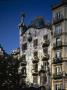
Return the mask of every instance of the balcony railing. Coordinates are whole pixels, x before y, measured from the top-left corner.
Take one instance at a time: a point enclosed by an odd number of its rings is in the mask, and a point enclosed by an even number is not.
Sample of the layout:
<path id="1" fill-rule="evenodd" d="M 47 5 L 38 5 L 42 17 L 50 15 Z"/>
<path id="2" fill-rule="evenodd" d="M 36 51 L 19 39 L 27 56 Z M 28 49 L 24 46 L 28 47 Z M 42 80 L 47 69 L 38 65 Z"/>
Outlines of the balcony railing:
<path id="1" fill-rule="evenodd" d="M 45 40 L 45 41 L 42 46 L 42 48 L 47 47 L 48 47 L 50 43 L 49 40 Z"/>
<path id="2" fill-rule="evenodd" d="M 34 56 L 34 59 L 31 61 L 34 63 L 38 63 L 39 61 L 39 60 L 38 56 Z"/>
<path id="3" fill-rule="evenodd" d="M 59 73 L 54 73 L 53 75 L 53 79 L 58 79 L 67 78 L 67 72 L 61 72 Z"/>
<path id="4" fill-rule="evenodd" d="M 67 89 L 60 88 L 58 90 L 65 90 Z M 56 86 L 55 90 L 57 90 L 57 88 Z"/>
<path id="5" fill-rule="evenodd" d="M 59 32 L 55 31 L 54 32 L 54 37 L 60 36 L 62 33 L 62 29 L 60 29 Z"/>
<path id="6" fill-rule="evenodd" d="M 60 41 L 56 43 L 53 43 L 53 49 L 62 48 L 62 41 Z"/>
<path id="7" fill-rule="evenodd" d="M 46 53 L 42 59 L 42 61 L 49 60 L 49 55 L 47 54 Z"/>
<path id="8" fill-rule="evenodd" d="M 64 16 L 62 15 L 60 15 L 60 17 L 55 16 L 53 19 L 53 24 L 56 24 L 62 22 L 64 20 Z"/>
<path id="9" fill-rule="evenodd" d="M 53 59 L 53 64 L 57 64 L 62 63 L 62 58 L 58 58 L 56 57 L 54 58 Z"/>
<path id="10" fill-rule="evenodd" d="M 58 73 L 54 73 L 53 75 L 53 79 L 62 79 L 63 75 L 62 73 L 56 74 Z"/>

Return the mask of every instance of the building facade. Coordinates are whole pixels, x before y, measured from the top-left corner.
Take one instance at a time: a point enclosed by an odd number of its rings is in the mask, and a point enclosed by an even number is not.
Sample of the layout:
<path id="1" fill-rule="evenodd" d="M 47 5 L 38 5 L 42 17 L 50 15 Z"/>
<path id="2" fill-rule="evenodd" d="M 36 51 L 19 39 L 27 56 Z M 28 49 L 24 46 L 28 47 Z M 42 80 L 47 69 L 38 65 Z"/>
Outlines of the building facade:
<path id="1" fill-rule="evenodd" d="M 34 85 L 35 86 L 42 86 L 47 89 L 49 90 L 50 88 L 50 69 L 51 63 L 48 62 L 51 62 L 51 41 L 50 43 L 51 39 L 51 32 L 49 24 L 44 21 L 43 17 L 38 17 L 35 19 L 33 21 L 28 27 L 24 24 L 24 15 L 22 15 L 21 21 L 19 25 L 20 39 L 20 56 L 21 62 L 19 70 L 19 74 L 22 70 L 22 78 L 21 83 L 23 79 L 24 82 L 27 82 Z"/>
<path id="2" fill-rule="evenodd" d="M 51 79 L 52 83 L 51 82 L 52 86 L 51 85 L 52 89 L 50 90 L 67 90 L 67 0 L 61 0 L 61 3 L 53 6 L 52 9 L 53 14 L 52 19 L 52 28 L 53 32 L 52 39 L 52 54 L 51 59 L 52 57 L 51 61 L 52 61 L 51 69 L 52 75 Z"/>
<path id="3" fill-rule="evenodd" d="M 35 19 L 33 21 L 29 26 L 26 26 L 24 22 L 25 15 L 23 14 L 21 17 L 21 21 L 19 25 L 20 47 L 20 56 L 19 60 L 21 61 L 19 69 L 19 73 L 21 73 L 22 80 L 20 81 L 21 85 L 23 81 L 25 83 L 33 84 L 33 86 L 37 86 L 42 87 L 40 86 L 44 87 L 44 90 L 49 90 L 51 86 L 51 90 L 67 90 L 67 0 L 61 0 L 61 2 L 59 4 L 55 5 L 52 6 L 52 29 L 50 29 L 50 25 L 44 21 L 43 17 L 38 17 Z"/>

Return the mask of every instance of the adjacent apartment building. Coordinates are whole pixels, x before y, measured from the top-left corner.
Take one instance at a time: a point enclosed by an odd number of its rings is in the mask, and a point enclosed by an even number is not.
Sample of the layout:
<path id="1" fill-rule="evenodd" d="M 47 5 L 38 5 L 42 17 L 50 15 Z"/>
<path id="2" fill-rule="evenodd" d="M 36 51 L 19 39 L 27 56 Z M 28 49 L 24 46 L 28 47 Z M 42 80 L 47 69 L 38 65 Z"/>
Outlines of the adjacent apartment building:
<path id="1" fill-rule="evenodd" d="M 51 70 L 52 74 L 51 72 L 52 75 L 51 80 L 52 81 L 51 85 L 52 83 L 51 87 L 52 89 L 50 90 L 67 90 L 67 0 L 61 0 L 61 3 L 53 6 L 52 9 L 52 14 L 53 12 L 52 17 L 52 28 L 53 32 L 52 39 L 52 53 L 51 51 L 52 54 L 51 59 L 52 57 L 51 62 L 52 62 L 51 66 Z"/>

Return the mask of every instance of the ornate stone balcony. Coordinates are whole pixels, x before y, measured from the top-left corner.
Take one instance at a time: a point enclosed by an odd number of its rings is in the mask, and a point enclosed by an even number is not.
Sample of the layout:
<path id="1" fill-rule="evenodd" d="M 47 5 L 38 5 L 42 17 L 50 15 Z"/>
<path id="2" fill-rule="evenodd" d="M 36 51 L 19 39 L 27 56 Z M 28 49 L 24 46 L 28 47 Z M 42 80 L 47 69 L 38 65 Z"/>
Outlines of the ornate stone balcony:
<path id="1" fill-rule="evenodd" d="M 38 70 L 36 70 L 32 69 L 32 75 L 37 76 L 38 74 Z"/>
<path id="2" fill-rule="evenodd" d="M 34 56 L 34 59 L 31 61 L 34 63 L 38 63 L 39 61 L 39 60 L 38 56 Z"/>
<path id="3" fill-rule="evenodd" d="M 45 73 L 46 71 L 44 67 L 45 66 L 41 66 L 41 68 L 39 72 L 39 76 L 41 73 Z"/>
<path id="4" fill-rule="evenodd" d="M 48 47 L 50 43 L 49 40 L 45 40 L 42 46 L 42 48 L 47 47 Z"/>
<path id="5" fill-rule="evenodd" d="M 46 53 L 42 59 L 42 61 L 50 60 L 49 59 L 49 55 L 47 54 Z"/>

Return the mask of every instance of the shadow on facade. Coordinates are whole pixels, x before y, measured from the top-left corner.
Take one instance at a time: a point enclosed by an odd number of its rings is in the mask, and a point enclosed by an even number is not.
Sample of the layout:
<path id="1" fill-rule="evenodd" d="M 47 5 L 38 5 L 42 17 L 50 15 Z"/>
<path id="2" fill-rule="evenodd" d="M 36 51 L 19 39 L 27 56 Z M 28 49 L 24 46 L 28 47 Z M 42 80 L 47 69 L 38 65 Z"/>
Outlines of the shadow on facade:
<path id="1" fill-rule="evenodd" d="M 39 86 L 41 87 L 32 87 L 26 88 L 22 88 L 22 90 L 46 90 L 44 86 Z"/>

